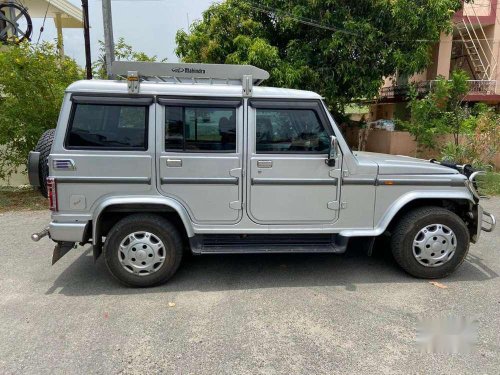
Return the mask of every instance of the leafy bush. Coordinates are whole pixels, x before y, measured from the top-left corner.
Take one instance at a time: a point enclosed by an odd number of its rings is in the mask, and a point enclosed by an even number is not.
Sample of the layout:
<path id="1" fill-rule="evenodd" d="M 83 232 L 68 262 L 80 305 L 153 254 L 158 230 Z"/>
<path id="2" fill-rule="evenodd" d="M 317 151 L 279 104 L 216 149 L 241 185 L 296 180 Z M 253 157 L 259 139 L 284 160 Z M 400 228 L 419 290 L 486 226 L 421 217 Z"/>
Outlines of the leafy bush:
<path id="1" fill-rule="evenodd" d="M 26 163 L 28 154 L 35 146 L 41 134 L 46 130 L 56 126 L 61 104 L 66 87 L 73 82 L 83 77 L 83 73 L 74 60 L 67 58 L 61 58 L 54 44 L 44 43 L 38 45 L 24 44 L 7 48 L 0 53 L 0 146 L 0 178 L 4 178 L 16 171 L 19 166 Z"/>
<path id="2" fill-rule="evenodd" d="M 472 131 L 464 133 L 463 137 L 458 144 L 450 143 L 446 144 L 442 151 L 443 160 L 452 161 L 461 164 L 470 164 L 479 169 L 486 169 L 492 165 L 493 160 L 500 148 L 500 132 L 499 128 L 500 120 L 500 116 L 487 107 L 482 106 L 476 109 L 477 116 L 470 116 L 468 121 Z"/>
<path id="3" fill-rule="evenodd" d="M 464 71 L 458 70 L 451 74 L 450 80 L 447 80 L 443 77 L 439 77 L 429 93 L 423 98 L 419 98 L 416 88 L 411 88 L 410 93 L 410 100 L 408 106 L 410 110 L 411 116 L 409 121 L 400 121 L 399 124 L 413 135 L 419 147 L 419 153 L 424 149 L 434 149 L 437 145 L 437 136 L 445 134 L 453 134 L 454 138 L 454 144 L 458 147 L 460 135 L 464 132 L 471 129 L 474 125 L 470 120 L 470 110 L 462 105 L 463 99 L 469 90 L 467 81 L 468 77 Z"/>

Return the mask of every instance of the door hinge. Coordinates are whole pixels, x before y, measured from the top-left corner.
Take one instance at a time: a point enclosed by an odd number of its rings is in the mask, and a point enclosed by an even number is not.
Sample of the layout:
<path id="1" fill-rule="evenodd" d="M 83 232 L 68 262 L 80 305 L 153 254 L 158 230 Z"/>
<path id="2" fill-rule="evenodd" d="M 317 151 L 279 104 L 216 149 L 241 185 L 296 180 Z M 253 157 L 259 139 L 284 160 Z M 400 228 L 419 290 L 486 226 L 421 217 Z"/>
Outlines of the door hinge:
<path id="1" fill-rule="evenodd" d="M 229 171 L 229 175 L 232 177 L 236 177 L 239 178 L 243 177 L 242 174 L 242 168 L 234 168 Z"/>
<path id="2" fill-rule="evenodd" d="M 333 169 L 329 171 L 329 176 L 332 178 L 337 178 L 339 175 L 339 170 L 337 169 Z"/>
<path id="3" fill-rule="evenodd" d="M 333 201 L 332 202 L 328 202 L 327 207 L 331 210 L 335 210 L 346 209 L 347 207 L 347 202 L 343 202 Z"/>
<path id="4" fill-rule="evenodd" d="M 338 210 L 340 209 L 340 205 L 338 201 L 334 201 L 332 202 L 328 202 L 327 207 L 329 208 L 327 209 L 334 210 Z"/>
<path id="5" fill-rule="evenodd" d="M 236 210 L 241 210 L 243 207 L 243 203 L 240 201 L 232 201 L 234 202 L 230 202 L 229 205 L 230 208 Z"/>

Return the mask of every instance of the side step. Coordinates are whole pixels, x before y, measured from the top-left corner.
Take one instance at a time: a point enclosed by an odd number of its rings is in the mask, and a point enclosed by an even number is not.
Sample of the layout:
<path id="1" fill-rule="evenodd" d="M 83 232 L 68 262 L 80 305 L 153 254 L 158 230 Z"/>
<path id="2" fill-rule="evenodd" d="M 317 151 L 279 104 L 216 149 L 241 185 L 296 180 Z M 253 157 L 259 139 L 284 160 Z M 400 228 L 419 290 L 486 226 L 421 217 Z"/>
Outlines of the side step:
<path id="1" fill-rule="evenodd" d="M 241 254 L 264 253 L 329 253 L 340 254 L 345 252 L 348 244 L 348 238 L 334 234 L 276 234 L 272 235 L 268 234 L 218 234 L 210 235 L 197 235 L 189 239 L 193 254 Z"/>

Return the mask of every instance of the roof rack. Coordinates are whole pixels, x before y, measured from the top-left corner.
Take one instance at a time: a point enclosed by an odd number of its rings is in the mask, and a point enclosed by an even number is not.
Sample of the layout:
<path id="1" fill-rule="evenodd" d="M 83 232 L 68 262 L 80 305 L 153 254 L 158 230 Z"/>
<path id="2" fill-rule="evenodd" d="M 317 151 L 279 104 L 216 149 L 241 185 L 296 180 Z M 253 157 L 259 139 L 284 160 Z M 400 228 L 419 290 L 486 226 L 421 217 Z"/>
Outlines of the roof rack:
<path id="1" fill-rule="evenodd" d="M 114 61 L 111 67 L 111 75 L 118 77 L 122 77 L 128 81 L 128 85 L 129 93 L 139 93 L 141 81 L 155 82 L 186 83 L 196 84 L 200 83 L 217 84 L 224 84 L 243 85 L 243 97 L 252 97 L 253 85 L 258 85 L 270 77 L 267 71 L 248 65 L 203 64 L 164 63 L 152 62 L 142 62 Z"/>

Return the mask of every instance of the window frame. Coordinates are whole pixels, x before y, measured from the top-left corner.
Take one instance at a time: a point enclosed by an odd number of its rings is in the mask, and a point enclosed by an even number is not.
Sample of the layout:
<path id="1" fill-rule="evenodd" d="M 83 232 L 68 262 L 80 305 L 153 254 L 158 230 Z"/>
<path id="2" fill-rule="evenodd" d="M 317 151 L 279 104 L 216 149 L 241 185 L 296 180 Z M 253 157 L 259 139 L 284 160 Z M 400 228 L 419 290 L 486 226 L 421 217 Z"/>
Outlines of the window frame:
<path id="1" fill-rule="evenodd" d="M 138 151 L 145 152 L 149 151 L 149 131 L 150 107 L 154 102 L 154 97 L 141 97 L 137 98 L 125 97 L 96 96 L 76 95 L 71 96 L 72 105 L 64 140 L 64 149 L 69 150 L 80 150 L 103 151 Z M 132 107 L 141 107 L 145 108 L 144 147 L 133 147 L 111 146 L 102 147 L 98 146 L 72 146 L 68 144 L 76 113 L 77 106 L 81 104 L 86 105 L 113 106 Z"/>
<path id="2" fill-rule="evenodd" d="M 238 135 L 240 130 L 238 128 L 238 111 L 242 106 L 243 102 L 242 98 L 207 98 L 207 99 L 192 97 L 159 97 L 158 102 L 163 108 L 163 120 L 162 118 L 163 133 L 162 148 L 164 153 L 195 154 L 238 154 L 239 150 L 239 140 Z M 236 131 L 235 150 L 190 150 L 186 149 L 186 145 L 185 132 L 186 128 L 184 116 L 185 116 L 185 108 L 195 108 L 222 109 L 226 108 L 235 110 L 235 119 L 236 123 L 235 129 Z M 183 124 L 183 149 L 179 150 L 173 149 L 167 149 L 166 144 L 166 134 L 167 130 L 166 123 L 167 107 L 178 107 L 182 108 Z"/>
<path id="3" fill-rule="evenodd" d="M 249 102 L 249 106 L 255 110 L 255 114 L 253 130 L 253 153 L 256 155 L 328 155 L 328 152 L 316 151 L 290 151 L 286 152 L 280 151 L 257 151 L 257 128 L 256 124 L 257 116 L 257 110 L 261 109 L 266 110 L 312 110 L 328 135 L 329 136 L 335 135 L 334 130 L 330 123 L 320 100 L 286 100 L 280 99 L 276 100 L 270 99 L 251 99 Z"/>

